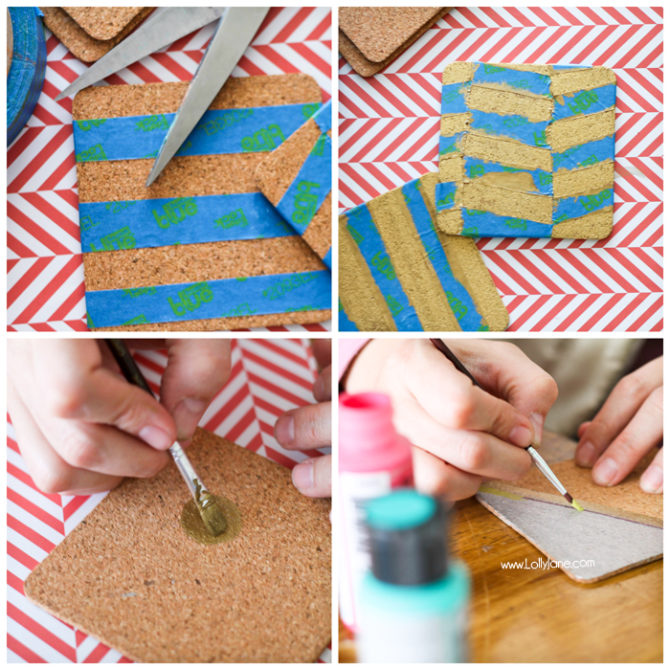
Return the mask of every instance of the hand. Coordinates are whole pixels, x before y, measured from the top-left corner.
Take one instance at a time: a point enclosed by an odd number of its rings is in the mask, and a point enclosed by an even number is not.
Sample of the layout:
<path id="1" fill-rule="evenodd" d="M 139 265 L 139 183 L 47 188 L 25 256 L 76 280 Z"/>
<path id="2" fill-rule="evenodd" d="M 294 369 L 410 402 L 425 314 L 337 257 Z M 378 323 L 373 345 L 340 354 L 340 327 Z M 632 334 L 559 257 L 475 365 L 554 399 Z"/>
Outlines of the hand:
<path id="1" fill-rule="evenodd" d="M 299 450 L 308 450 L 331 445 L 331 367 L 328 363 L 319 374 L 312 389 L 317 404 L 290 410 L 279 417 L 274 428 L 275 439 L 286 449 Z M 324 455 L 302 461 L 293 468 L 292 479 L 295 486 L 303 494 L 312 497 L 326 497 L 331 495 L 331 455 Z M 331 340 L 314 340 L 313 347 L 316 358 L 322 365 L 331 360 Z"/>
<path id="2" fill-rule="evenodd" d="M 549 375 L 531 361 L 513 344 L 492 340 L 445 340 L 449 346 L 483 387 L 477 388 L 425 339 L 402 340 L 380 339 L 369 341 L 351 365 L 346 381 L 346 391 L 382 391 L 391 397 L 394 413 L 394 423 L 398 431 L 412 442 L 415 485 L 421 490 L 454 500 L 474 495 L 484 479 L 514 480 L 522 476 L 531 465 L 530 456 L 521 447 L 540 442 L 545 416 L 557 397 L 557 385 Z"/>
<path id="3" fill-rule="evenodd" d="M 22 455 L 38 488 L 50 493 L 87 494 L 111 489 L 125 477 L 152 477 L 170 461 L 166 451 L 177 437 L 188 443 L 209 402 L 229 376 L 229 342 L 222 340 L 151 340 L 151 346 L 168 348 L 169 358 L 161 389 L 163 405 L 147 393 L 125 381 L 104 342 L 90 339 L 9 340 L 8 345 L 8 407 Z"/>
<path id="4" fill-rule="evenodd" d="M 575 455 L 575 462 L 582 467 L 592 467 L 592 477 L 595 483 L 604 486 L 612 486 L 621 482 L 649 452 L 661 444 L 663 436 L 663 358 L 659 357 L 624 377 L 617 383 L 602 407 L 591 422 L 585 422 L 578 430 L 579 441 Z M 661 493 L 663 489 L 663 461 L 662 450 L 660 448 L 640 478 L 640 487 L 648 493 Z"/>

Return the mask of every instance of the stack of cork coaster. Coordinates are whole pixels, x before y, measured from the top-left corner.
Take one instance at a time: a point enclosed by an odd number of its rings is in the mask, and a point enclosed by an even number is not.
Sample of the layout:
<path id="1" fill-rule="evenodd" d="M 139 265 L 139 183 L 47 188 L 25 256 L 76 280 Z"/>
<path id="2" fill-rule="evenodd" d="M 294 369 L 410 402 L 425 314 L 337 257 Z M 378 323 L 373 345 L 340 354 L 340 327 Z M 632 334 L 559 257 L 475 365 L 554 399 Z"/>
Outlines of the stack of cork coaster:
<path id="1" fill-rule="evenodd" d="M 199 430 L 189 447 L 189 457 L 211 492 L 226 503 L 225 510 L 236 510 L 237 534 L 218 544 L 200 544 L 182 528 L 182 511 L 190 497 L 178 471 L 172 464 L 152 479 L 128 479 L 111 492 L 46 558 L 25 581 L 26 595 L 40 607 L 138 662 L 256 662 L 295 663 L 316 661 L 331 637 L 331 534 L 328 501 L 303 497 L 292 484 L 290 470 L 215 435 Z"/>
<path id="2" fill-rule="evenodd" d="M 144 185 L 153 162 L 186 89 L 187 83 L 94 87 L 82 91 L 74 99 L 73 110 L 88 321 L 91 328 L 194 330 L 227 329 L 318 322 L 330 317 L 330 272 L 259 190 L 254 172 L 269 153 L 301 127 L 320 108 L 321 92 L 313 78 L 299 74 L 229 79 L 181 149 L 151 188 Z"/>
<path id="3" fill-rule="evenodd" d="M 339 12 L 339 50 L 355 71 L 366 78 L 381 71 L 403 52 L 432 26 L 442 16 L 450 9 L 440 7 L 340 7 Z"/>
<path id="4" fill-rule="evenodd" d="M 44 22 L 51 31 L 70 51 L 73 55 L 85 62 L 95 62 L 119 43 L 131 32 L 152 12 L 154 8 L 132 7 L 43 7 Z"/>
<path id="5" fill-rule="evenodd" d="M 540 237 L 598 239 L 609 236 L 613 225 L 614 135 L 616 77 L 610 69 L 547 65 L 527 65 L 457 62 L 446 67 L 443 74 L 440 144 L 440 181 L 436 193 L 439 228 L 449 234 L 471 236 Z"/>
<path id="6" fill-rule="evenodd" d="M 436 214 L 433 196 L 437 182 L 437 174 L 428 174 L 353 209 L 340 216 L 339 258 L 340 330 L 355 330 L 441 331 L 448 330 L 504 330 L 508 322 L 508 315 L 473 240 L 444 234 L 435 227 Z"/>

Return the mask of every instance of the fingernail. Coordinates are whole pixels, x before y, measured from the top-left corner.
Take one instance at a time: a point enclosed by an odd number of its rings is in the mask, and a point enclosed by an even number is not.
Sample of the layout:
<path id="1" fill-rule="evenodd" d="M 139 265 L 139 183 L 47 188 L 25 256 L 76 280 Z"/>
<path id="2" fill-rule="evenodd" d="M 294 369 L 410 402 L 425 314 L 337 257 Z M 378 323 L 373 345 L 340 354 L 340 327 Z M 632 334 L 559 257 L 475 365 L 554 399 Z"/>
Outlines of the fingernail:
<path id="1" fill-rule="evenodd" d="M 534 430 L 533 441 L 536 445 L 540 445 L 542 440 L 543 426 L 545 417 L 541 414 L 536 412 L 531 414 L 530 419 Z"/>
<path id="2" fill-rule="evenodd" d="M 170 447 L 172 443 L 170 436 L 163 430 L 157 427 L 148 425 L 142 428 L 139 432 L 139 437 L 153 448 L 158 449 L 166 449 Z"/>
<path id="3" fill-rule="evenodd" d="M 596 483 L 603 486 L 611 486 L 618 473 L 617 463 L 610 458 L 606 458 L 593 469 L 593 478 Z"/>
<path id="4" fill-rule="evenodd" d="M 595 462 L 597 454 L 594 445 L 588 441 L 578 446 L 575 455 L 575 461 L 579 467 L 591 467 Z"/>
<path id="5" fill-rule="evenodd" d="M 293 445 L 295 438 L 295 424 L 293 414 L 287 413 L 280 416 L 275 425 L 274 434 L 277 441 L 285 447 L 289 447 Z"/>
<path id="6" fill-rule="evenodd" d="M 314 486 L 314 466 L 313 461 L 310 459 L 302 462 L 295 466 L 292 471 L 292 480 L 295 487 L 301 491 L 310 491 Z"/>
<path id="7" fill-rule="evenodd" d="M 663 483 L 663 471 L 658 465 L 652 465 L 642 474 L 640 481 L 640 485 L 643 490 L 648 493 L 659 493 L 662 491 Z"/>
<path id="8" fill-rule="evenodd" d="M 525 447 L 529 445 L 533 438 L 533 431 L 527 425 L 520 424 L 515 426 L 510 433 L 509 438 L 511 442 L 519 446 Z"/>
<path id="9" fill-rule="evenodd" d="M 199 421 L 207 407 L 207 403 L 199 399 L 187 397 L 180 401 L 176 407 L 174 413 L 174 418 L 177 429 L 177 436 L 179 441 L 189 440 L 192 436 L 196 429 Z"/>

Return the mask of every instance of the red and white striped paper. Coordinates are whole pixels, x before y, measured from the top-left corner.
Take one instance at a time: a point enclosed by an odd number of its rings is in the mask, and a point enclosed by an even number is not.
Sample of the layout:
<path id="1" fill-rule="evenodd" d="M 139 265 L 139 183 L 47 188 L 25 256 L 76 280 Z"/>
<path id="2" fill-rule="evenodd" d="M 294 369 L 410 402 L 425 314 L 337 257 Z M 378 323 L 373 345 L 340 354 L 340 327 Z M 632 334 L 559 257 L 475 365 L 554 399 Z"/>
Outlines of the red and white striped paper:
<path id="1" fill-rule="evenodd" d="M 47 31 L 47 65 L 44 86 L 36 108 L 26 127 L 8 150 L 8 241 L 7 320 L 9 331 L 86 330 L 83 269 L 78 220 L 78 206 L 70 98 L 55 103 L 55 96 L 87 68 Z M 233 76 L 244 76 L 301 72 L 312 75 L 321 87 L 325 100 L 330 98 L 331 84 L 330 8 L 272 8 L 255 39 L 233 72 Z M 107 79 L 110 84 L 140 84 L 154 82 L 191 81 L 214 29 L 210 25 L 174 43 L 162 51 L 143 59 Z M 327 323 L 321 325 L 277 327 L 268 330 L 329 330 Z"/>
<path id="2" fill-rule="evenodd" d="M 339 95 L 340 206 L 346 210 L 437 168 L 441 77 L 445 64 L 457 60 L 598 65 L 613 68 L 617 76 L 615 222 L 613 233 L 606 241 L 483 238 L 477 243 L 510 315 L 510 331 L 660 331 L 662 327 L 662 8 L 489 8 L 455 8 L 374 79 L 358 77 L 344 59 L 340 60 Z"/>
<path id="3" fill-rule="evenodd" d="M 36 489 L 20 455 L 12 426 L 8 424 L 7 521 L 7 564 L 8 596 L 7 641 L 9 662 L 128 662 L 118 652 L 43 611 L 24 596 L 23 584 L 28 575 L 99 502 L 105 494 L 86 496 L 64 496 L 43 493 Z M 243 339 L 232 342 L 232 373 L 228 383 L 211 404 L 201 422 L 201 426 L 290 468 L 305 457 L 299 452 L 286 451 L 274 440 L 273 427 L 278 416 L 289 409 L 315 402 L 311 390 L 318 370 L 307 341 L 286 339 L 276 340 Z M 164 352 L 143 351 L 134 355 L 151 386 L 157 392 L 167 359 Z M 326 648 L 319 660 L 331 662 L 331 650 Z M 318 451 L 306 453 L 316 457 Z"/>

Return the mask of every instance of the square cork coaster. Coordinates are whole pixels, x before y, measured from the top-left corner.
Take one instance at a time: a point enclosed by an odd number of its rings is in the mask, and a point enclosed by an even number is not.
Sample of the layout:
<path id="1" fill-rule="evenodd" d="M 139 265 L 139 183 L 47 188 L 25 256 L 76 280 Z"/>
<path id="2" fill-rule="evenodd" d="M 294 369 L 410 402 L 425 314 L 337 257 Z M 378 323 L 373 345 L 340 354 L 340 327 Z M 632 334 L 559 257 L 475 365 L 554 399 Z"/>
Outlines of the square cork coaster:
<path id="1" fill-rule="evenodd" d="M 90 63 L 98 60 L 118 44 L 131 32 L 152 12 L 154 8 L 102 8 L 86 7 L 65 9 L 57 7 L 41 7 L 44 17 L 44 23 L 49 29 L 69 50 L 74 56 L 84 62 Z M 116 33 L 109 38 L 101 39 L 93 36 L 88 31 L 98 34 Z M 82 20 L 82 25 L 76 21 Z"/>
<path id="2" fill-rule="evenodd" d="M 236 506 L 241 520 L 238 534 L 222 544 L 201 545 L 184 532 L 179 519 L 189 495 L 176 467 L 171 464 L 155 477 L 147 480 L 127 480 L 110 493 L 26 579 L 26 595 L 44 609 L 138 662 L 314 662 L 331 639 L 331 545 L 328 501 L 305 498 L 293 487 L 289 470 L 211 433 L 199 430 L 188 451 L 193 465 L 213 493 L 226 498 Z"/>
<path id="3" fill-rule="evenodd" d="M 448 12 L 450 8 L 426 7 L 340 7 L 339 12 L 339 51 L 359 75 L 366 77 L 372 76 L 386 67 L 429 29 L 437 20 Z"/>
<path id="4" fill-rule="evenodd" d="M 95 252 L 88 245 L 84 249 L 84 272 L 88 304 L 90 293 L 118 289 L 128 294 L 128 302 L 165 286 L 190 284 L 194 286 L 207 281 L 269 276 L 327 272 L 325 267 L 298 234 L 284 234 L 286 223 L 277 228 L 281 218 L 265 200 L 268 212 L 260 218 L 270 219 L 275 231 L 263 237 L 210 242 L 182 243 L 179 238 L 162 246 L 142 246 L 119 238 L 111 248 L 97 243 Z M 179 155 L 172 159 L 154 184 L 147 188 L 145 184 L 154 158 L 123 160 L 88 160 L 88 155 L 98 146 L 78 146 L 75 132 L 80 209 L 83 203 L 102 203 L 119 211 L 120 227 L 128 206 L 141 201 L 166 199 L 185 203 L 178 213 L 183 221 L 170 227 L 172 233 L 189 225 L 184 215 L 193 211 L 188 199 L 194 196 L 259 193 L 254 173 L 259 164 L 268 154 L 260 149 L 227 154 Z M 144 313 L 116 319 L 115 323 L 99 326 L 89 312 L 89 327 L 110 330 L 217 330 L 318 322 L 330 318 L 330 310 L 301 304 L 292 309 L 277 308 L 277 313 L 258 313 L 245 297 L 232 297 L 216 317 L 198 318 L 198 310 L 212 294 L 201 292 L 200 298 L 189 299 L 188 312 L 176 302 L 177 311 L 185 312 L 186 320 L 166 317 L 158 323 Z M 177 111 L 188 83 L 161 83 L 135 86 L 90 87 L 78 93 L 73 102 L 73 117 L 82 138 L 91 143 L 87 136 L 104 127 L 104 119 L 142 117 L 155 126 L 168 114 Z M 230 78 L 213 101 L 210 110 L 231 110 L 269 106 L 293 105 L 313 111 L 322 98 L 317 82 L 306 74 Z M 230 228 L 247 220 L 222 220 L 220 214 L 211 218 Z M 82 226 L 92 229 L 98 221 L 80 216 Z M 265 143 L 281 143 L 280 129 Z"/>
<path id="5" fill-rule="evenodd" d="M 340 217 L 339 238 L 339 263 L 340 329 L 369 331 L 386 330 L 412 331 L 505 330 L 509 317 L 491 277 L 473 240 L 446 235 L 436 228 L 434 195 L 438 174 L 431 173 L 376 198 L 347 212 Z"/>
<path id="6" fill-rule="evenodd" d="M 443 72 L 442 105 L 440 136 L 440 181 L 436 193 L 439 228 L 447 234 L 466 236 L 539 237 L 602 239 L 612 233 L 614 198 L 614 133 L 616 77 L 609 68 L 548 65 L 529 65 L 456 62 L 447 66 Z"/>

